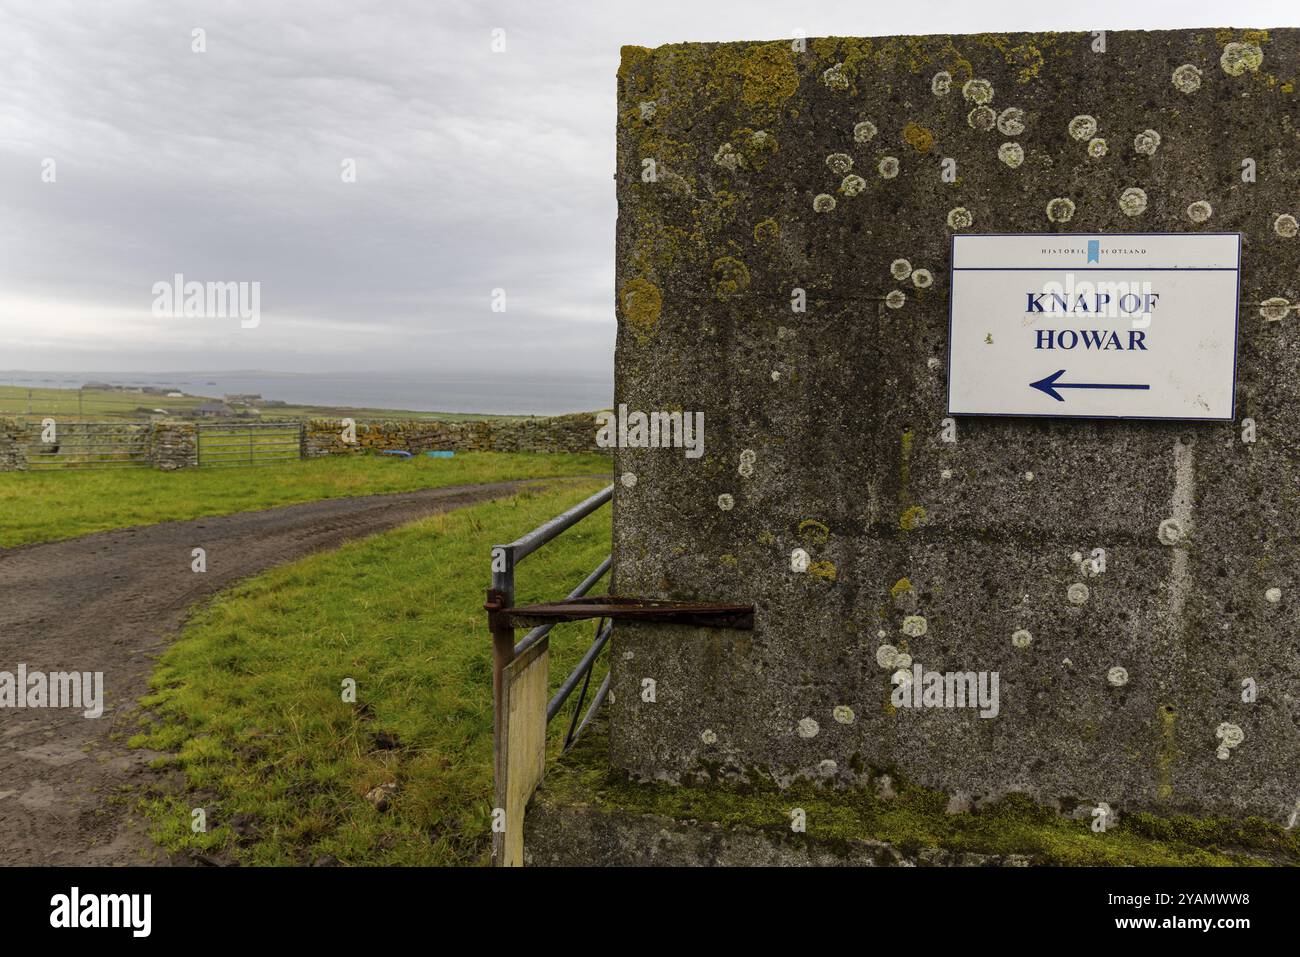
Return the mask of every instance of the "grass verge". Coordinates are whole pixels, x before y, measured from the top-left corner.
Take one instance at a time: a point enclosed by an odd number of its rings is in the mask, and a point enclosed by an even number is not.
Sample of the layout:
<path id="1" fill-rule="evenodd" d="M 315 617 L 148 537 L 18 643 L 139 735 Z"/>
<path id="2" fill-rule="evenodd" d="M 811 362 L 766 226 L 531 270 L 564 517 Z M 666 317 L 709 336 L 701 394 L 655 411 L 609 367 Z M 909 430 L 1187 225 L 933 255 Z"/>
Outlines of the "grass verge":
<path id="1" fill-rule="evenodd" d="M 185 470 L 163 472 L 151 469 L 83 470 L 0 473 L 0 547 L 63 539 L 109 529 L 261 509 L 328 498 L 411 491 L 419 489 L 530 478 L 545 478 L 609 473 L 609 458 L 597 454 L 551 453 L 459 453 L 452 459 L 415 458 L 410 460 L 380 456 L 329 457 L 259 466 Z"/>
<path id="2" fill-rule="evenodd" d="M 513 539 L 600 489 L 605 483 L 596 481 L 538 490 L 448 513 L 272 570 L 232 589 L 198 612 L 159 663 L 146 704 L 157 719 L 130 743 L 171 753 L 193 791 L 181 794 L 152 792 L 141 799 L 157 840 L 172 850 L 194 849 L 261 866 L 310 863 L 322 857 L 368 865 L 447 865 L 481 863 L 490 845 L 491 771 L 491 654 L 482 605 L 491 544 Z M 608 513 L 597 513 L 530 557 L 517 574 L 519 602 L 562 597 L 609 553 Z M 557 687 L 591 642 L 594 622 L 556 627 L 551 636 L 551 684 Z M 398 785 L 388 810 L 380 813 L 365 797 L 372 788 L 391 783 Z M 207 833 L 191 832 L 192 808 L 206 809 Z M 356 681 L 356 704 L 341 700 L 344 679 Z M 566 713 L 552 727 L 562 734 Z"/>

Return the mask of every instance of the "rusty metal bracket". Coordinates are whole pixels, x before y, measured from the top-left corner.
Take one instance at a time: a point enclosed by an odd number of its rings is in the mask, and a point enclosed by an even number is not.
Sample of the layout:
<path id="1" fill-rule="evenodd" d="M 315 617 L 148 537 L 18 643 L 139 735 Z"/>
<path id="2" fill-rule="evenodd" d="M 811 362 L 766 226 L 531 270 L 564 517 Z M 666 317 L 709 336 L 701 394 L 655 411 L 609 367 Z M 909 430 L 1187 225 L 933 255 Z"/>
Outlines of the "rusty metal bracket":
<path id="1" fill-rule="evenodd" d="M 754 626 L 754 606 L 722 603 L 705 603 L 636 598 L 623 596 L 586 596 L 558 602 L 527 605 L 506 608 L 493 601 L 494 595 L 489 591 L 489 602 L 485 605 L 490 621 L 508 622 L 507 627 L 528 627 L 558 622 L 567 622 L 599 618 L 752 630 Z"/>

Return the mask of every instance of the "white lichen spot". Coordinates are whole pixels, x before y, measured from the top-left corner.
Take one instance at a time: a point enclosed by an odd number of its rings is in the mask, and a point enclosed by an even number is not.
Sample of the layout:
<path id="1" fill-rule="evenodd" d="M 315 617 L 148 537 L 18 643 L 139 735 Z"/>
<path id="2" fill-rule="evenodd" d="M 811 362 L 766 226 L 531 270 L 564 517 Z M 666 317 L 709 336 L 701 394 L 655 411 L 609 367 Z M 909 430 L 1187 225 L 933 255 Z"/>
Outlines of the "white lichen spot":
<path id="1" fill-rule="evenodd" d="M 1171 79 L 1174 86 L 1181 92 L 1189 94 L 1194 92 L 1201 86 L 1202 78 L 1202 71 L 1195 65 L 1188 63 L 1178 67 L 1173 71 Z"/>
<path id="2" fill-rule="evenodd" d="M 828 168 L 837 175 L 843 176 L 851 170 L 853 165 L 853 160 L 851 156 L 845 153 L 839 152 L 828 155 L 825 162 Z"/>
<path id="3" fill-rule="evenodd" d="M 776 382 L 781 378 L 781 371 L 773 370 L 770 374 L 771 381 Z"/>
<path id="4" fill-rule="evenodd" d="M 906 295 L 901 290 L 895 289 L 889 292 L 884 299 L 887 306 L 892 309 L 898 309 L 902 308 L 906 301 Z"/>
<path id="5" fill-rule="evenodd" d="M 1005 142 L 999 146 L 997 155 L 1000 161 L 1011 168 L 1018 168 L 1023 164 L 1024 158 L 1024 149 L 1019 143 L 1013 142 Z"/>
<path id="6" fill-rule="evenodd" d="M 932 77 L 931 88 L 933 94 L 938 96 L 949 95 L 953 79 L 952 75 L 947 71 L 940 71 Z"/>
<path id="7" fill-rule="evenodd" d="M 897 157 L 891 156 L 886 156 L 881 159 L 878 165 L 878 170 L 879 174 L 882 178 L 889 179 L 895 178 L 899 173 L 900 169 L 900 163 Z"/>
<path id="8" fill-rule="evenodd" d="M 1087 585 L 1081 582 L 1077 582 L 1070 585 L 1067 591 L 1067 598 L 1072 604 L 1079 605 L 1086 603 L 1089 597 L 1089 590 Z"/>
<path id="9" fill-rule="evenodd" d="M 1281 602 L 1282 593 L 1280 588 L 1272 587 L 1265 591 L 1265 597 L 1268 602 L 1275 604 Z"/>
<path id="10" fill-rule="evenodd" d="M 904 618 L 901 628 L 902 632 L 909 637 L 915 638 L 924 636 L 927 632 L 928 628 L 927 620 L 923 616 L 915 615 L 909 615 Z"/>
<path id="11" fill-rule="evenodd" d="M 941 470 L 940 477 L 944 480 L 949 480 L 952 478 L 953 474 L 952 470 L 946 468 Z"/>
<path id="12" fill-rule="evenodd" d="M 1026 471 L 1023 476 L 1024 480 L 1028 482 L 1032 482 L 1035 477 L 1035 473 L 1031 471 Z"/>
<path id="13" fill-rule="evenodd" d="M 806 572 L 809 566 L 810 561 L 808 553 L 803 548 L 796 548 L 791 552 L 790 563 L 791 572 L 801 573 Z"/>
<path id="14" fill-rule="evenodd" d="M 1103 138 L 1099 137 L 1094 137 L 1088 142 L 1087 151 L 1090 157 L 1095 158 L 1100 158 L 1105 156 L 1108 151 L 1107 141 Z"/>
<path id="15" fill-rule="evenodd" d="M 1071 199 L 1064 197 L 1057 197 L 1050 200 L 1046 207 L 1046 214 L 1048 219 L 1053 222 L 1063 223 L 1071 220 L 1076 209 L 1075 204 Z"/>
<path id="16" fill-rule="evenodd" d="M 853 197 L 858 195 L 864 191 L 866 187 L 866 181 L 860 176 L 856 174 L 849 174 L 841 181 L 840 190 L 845 196 Z"/>
<path id="17" fill-rule="evenodd" d="M 947 223 L 950 228 L 957 230 L 968 228 L 973 224 L 973 216 L 967 208 L 963 207 L 956 207 L 949 211 L 947 215 Z"/>
<path id="18" fill-rule="evenodd" d="M 837 762 L 831 759 L 824 759 L 818 763 L 819 774 L 823 776 L 830 776 L 835 774 L 838 770 L 838 766 Z"/>
<path id="19" fill-rule="evenodd" d="M 894 663 L 895 668 L 900 669 L 906 669 L 911 667 L 913 660 L 911 655 L 905 652 L 900 651 L 896 657 Z"/>
<path id="20" fill-rule="evenodd" d="M 895 663 L 899 654 L 897 647 L 891 644 L 883 644 L 878 647 L 876 654 L 876 661 L 881 668 L 889 670 L 895 668 Z"/>
<path id="21" fill-rule="evenodd" d="M 639 103 L 640 116 L 643 121 L 649 121 L 654 117 L 657 107 L 656 101 L 643 101 Z"/>
<path id="22" fill-rule="evenodd" d="M 743 464 L 747 463 L 751 465 L 756 462 L 756 452 L 752 449 L 742 449 L 739 455 L 739 461 Z"/>
<path id="23" fill-rule="evenodd" d="M 1290 302 L 1286 298 L 1278 297 L 1271 297 L 1260 304 L 1260 314 L 1267 321 L 1279 321 L 1285 318 L 1292 307 Z"/>
<path id="24" fill-rule="evenodd" d="M 838 62 L 822 73 L 821 82 L 829 88 L 833 90 L 847 90 L 850 84 L 848 78 L 843 71 L 843 62 Z"/>
<path id="25" fill-rule="evenodd" d="M 898 280 L 903 280 L 909 277 L 912 272 L 912 267 L 910 263 L 907 259 L 899 258 L 892 262 L 890 268 L 890 272 L 893 277 Z"/>
<path id="26" fill-rule="evenodd" d="M 1296 217 L 1290 214 L 1282 214 L 1275 219 L 1274 226 L 1274 231 L 1280 236 L 1284 238 L 1294 238 L 1300 231 L 1300 223 L 1298 223 Z"/>
<path id="27" fill-rule="evenodd" d="M 818 194 L 813 201 L 813 208 L 816 213 L 825 213 L 834 210 L 836 205 L 836 201 L 834 197 L 828 194 Z"/>
<path id="28" fill-rule="evenodd" d="M 876 125 L 872 122 L 868 120 L 863 120 L 854 125 L 853 131 L 854 141 L 860 143 L 865 143 L 870 141 L 876 136 L 878 131 Z"/>
<path id="29" fill-rule="evenodd" d="M 754 470 L 754 464 L 742 462 L 738 467 L 738 473 L 743 477 L 747 478 L 752 477 Z"/>
<path id="30" fill-rule="evenodd" d="M 729 493 L 722 493 L 717 500 L 717 507 L 723 511 L 729 511 L 733 509 L 735 504 L 734 497 Z"/>
<path id="31" fill-rule="evenodd" d="M 991 102 L 994 97 L 994 88 L 988 80 L 977 78 L 972 78 L 963 85 L 962 92 L 966 100 L 981 105 Z"/>
<path id="32" fill-rule="evenodd" d="M 1245 737 L 1243 729 L 1234 723 L 1222 722 L 1216 727 L 1216 736 L 1220 742 L 1216 754 L 1222 760 L 1227 760 L 1229 750 L 1238 746 L 1244 741 Z"/>
<path id="33" fill-rule="evenodd" d="M 852 724 L 855 719 L 854 711 L 848 705 L 838 705 L 833 710 L 833 716 L 835 721 L 842 724 Z"/>
<path id="34" fill-rule="evenodd" d="M 1021 649 L 1029 647 L 1033 640 L 1032 635 L 1027 629 L 1019 629 L 1012 633 L 1011 639 L 1013 646 Z"/>
<path id="35" fill-rule="evenodd" d="M 1241 42 L 1231 42 L 1224 47 L 1220 60 L 1220 64 L 1225 73 L 1234 76 L 1239 76 L 1248 71 L 1256 73 L 1265 58 L 1262 50 L 1257 44 Z"/>
<path id="36" fill-rule="evenodd" d="M 916 288 L 927 288 L 931 286 L 933 282 L 933 277 L 930 271 L 922 268 L 914 270 L 911 276 L 913 283 Z"/>
<path id="37" fill-rule="evenodd" d="M 1158 538 L 1161 543 L 1170 546 L 1181 544 L 1186 536 L 1186 531 L 1178 518 L 1169 518 L 1162 521 L 1158 529 Z"/>
<path id="38" fill-rule="evenodd" d="M 713 160 L 715 164 L 733 172 L 743 164 L 743 158 L 740 153 L 736 152 L 731 143 L 723 143 L 714 154 Z"/>
<path id="39" fill-rule="evenodd" d="M 1146 129 L 1140 133 L 1135 137 L 1134 144 L 1135 151 L 1140 154 L 1150 156 L 1154 155 L 1158 149 L 1161 143 L 1161 136 L 1156 130 L 1150 129 Z"/>
<path id="40" fill-rule="evenodd" d="M 1017 136 L 1023 133 L 1026 129 L 1024 109 L 1016 107 L 1008 107 L 997 117 L 997 126 L 1002 135 Z"/>
<path id="41" fill-rule="evenodd" d="M 1146 210 L 1148 201 L 1145 191 L 1137 187 L 1129 187 L 1122 192 L 1118 201 L 1122 212 L 1131 217 L 1138 216 Z"/>
<path id="42" fill-rule="evenodd" d="M 710 729 L 705 729 L 700 736 L 701 741 L 706 745 L 715 745 L 718 739 L 716 733 Z"/>
<path id="43" fill-rule="evenodd" d="M 622 474 L 620 480 L 623 486 L 630 489 L 635 486 L 637 482 L 637 478 L 635 474 L 629 471 Z"/>
<path id="44" fill-rule="evenodd" d="M 1090 139 L 1096 134 L 1098 127 L 1095 117 L 1083 113 L 1072 118 L 1068 125 L 1069 134 L 1075 139 L 1081 141 Z"/>
<path id="45" fill-rule="evenodd" d="M 1187 208 L 1186 212 L 1189 220 L 1195 223 L 1202 223 L 1208 220 L 1211 216 L 1213 212 L 1212 204 L 1205 200 L 1199 200 L 1190 204 Z"/>
<path id="46" fill-rule="evenodd" d="M 931 356 L 927 360 L 927 367 L 932 370 L 938 370 L 941 366 L 941 361 L 936 357 Z"/>
<path id="47" fill-rule="evenodd" d="M 1126 669 L 1121 666 L 1116 666 L 1109 669 L 1107 673 L 1107 679 L 1110 684 L 1115 687 L 1121 687 L 1127 684 L 1129 680 L 1129 675 Z"/>
<path id="48" fill-rule="evenodd" d="M 807 739 L 817 736 L 820 729 L 818 722 L 810 717 L 804 717 L 798 723 L 797 730 L 800 737 Z"/>
<path id="49" fill-rule="evenodd" d="M 967 119 L 968 125 L 972 128 L 984 132 L 992 131 L 997 123 L 997 113 L 989 106 L 979 106 L 969 111 Z"/>

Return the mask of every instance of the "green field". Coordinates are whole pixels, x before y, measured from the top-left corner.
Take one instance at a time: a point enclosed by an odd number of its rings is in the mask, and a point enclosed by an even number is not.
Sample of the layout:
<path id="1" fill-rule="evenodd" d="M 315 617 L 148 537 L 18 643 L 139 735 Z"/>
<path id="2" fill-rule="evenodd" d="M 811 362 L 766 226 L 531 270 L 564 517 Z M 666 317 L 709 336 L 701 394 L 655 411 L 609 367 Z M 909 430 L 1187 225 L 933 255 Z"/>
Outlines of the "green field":
<path id="1" fill-rule="evenodd" d="M 105 420 L 119 418 L 140 420 L 163 410 L 168 415 L 183 417 L 189 415 L 201 404 L 220 401 L 221 397 L 189 396 L 173 398 L 157 395 L 129 393 L 122 390 L 41 388 L 0 384 L 0 416 L 39 418 L 47 415 L 81 419 Z M 462 413 L 432 412 L 336 406 L 277 405 L 261 407 L 257 421 L 353 418 L 359 420 L 382 421 L 517 421 L 540 417 Z"/>
<path id="2" fill-rule="evenodd" d="M 414 458 L 409 460 L 382 456 L 330 457 L 257 466 L 183 470 L 165 472 L 142 468 L 91 471 L 63 470 L 0 473 L 0 547 L 56 540 L 108 529 L 223 514 L 336 497 L 411 491 L 418 489 L 519 479 L 608 474 L 611 466 L 608 458 L 597 454 L 479 453 L 460 453 L 451 459 Z"/>
<path id="3" fill-rule="evenodd" d="M 491 545 L 516 538 L 606 485 L 596 481 L 549 490 L 535 490 L 435 517 L 267 572 L 229 591 L 198 613 L 164 657 L 152 683 L 157 693 L 145 702 L 158 718 L 131 744 L 174 753 L 192 792 L 152 791 L 139 800 L 163 846 L 215 853 L 248 864 L 302 864 L 327 856 L 347 864 L 444 865 L 484 863 L 490 843 L 492 694 L 490 641 L 482 608 Z M 533 555 L 519 568 L 518 599 L 525 602 L 562 597 L 609 553 L 609 512 L 600 511 Z M 555 688 L 593 640 L 594 623 L 574 623 L 552 631 L 551 684 Z M 381 814 L 364 795 L 386 782 L 399 785 L 390 808 Z M 207 812 L 208 832 L 191 832 L 191 810 L 201 805 Z M 342 701 L 342 682 L 356 681 L 357 704 Z M 553 735 L 564 733 L 567 709 L 552 724 Z"/>

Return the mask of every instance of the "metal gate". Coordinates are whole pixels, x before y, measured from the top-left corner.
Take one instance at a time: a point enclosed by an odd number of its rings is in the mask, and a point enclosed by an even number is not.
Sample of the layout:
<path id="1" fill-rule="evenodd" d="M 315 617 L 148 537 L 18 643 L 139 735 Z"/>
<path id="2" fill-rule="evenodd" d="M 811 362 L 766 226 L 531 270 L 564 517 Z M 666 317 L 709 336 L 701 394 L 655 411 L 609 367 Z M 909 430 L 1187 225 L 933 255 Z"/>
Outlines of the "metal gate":
<path id="1" fill-rule="evenodd" d="M 297 460 L 302 457 L 303 427 L 301 423 L 285 422 L 261 423 L 221 423 L 199 424 L 198 429 L 197 454 L 199 467 L 239 466 L 258 465 Z"/>
<path id="2" fill-rule="evenodd" d="M 38 425 L 34 423 L 25 428 L 19 441 L 28 469 L 33 471 L 70 468 L 93 469 L 135 467 L 148 467 L 149 461 L 150 422 L 57 422 L 47 419 L 46 424 Z"/>

